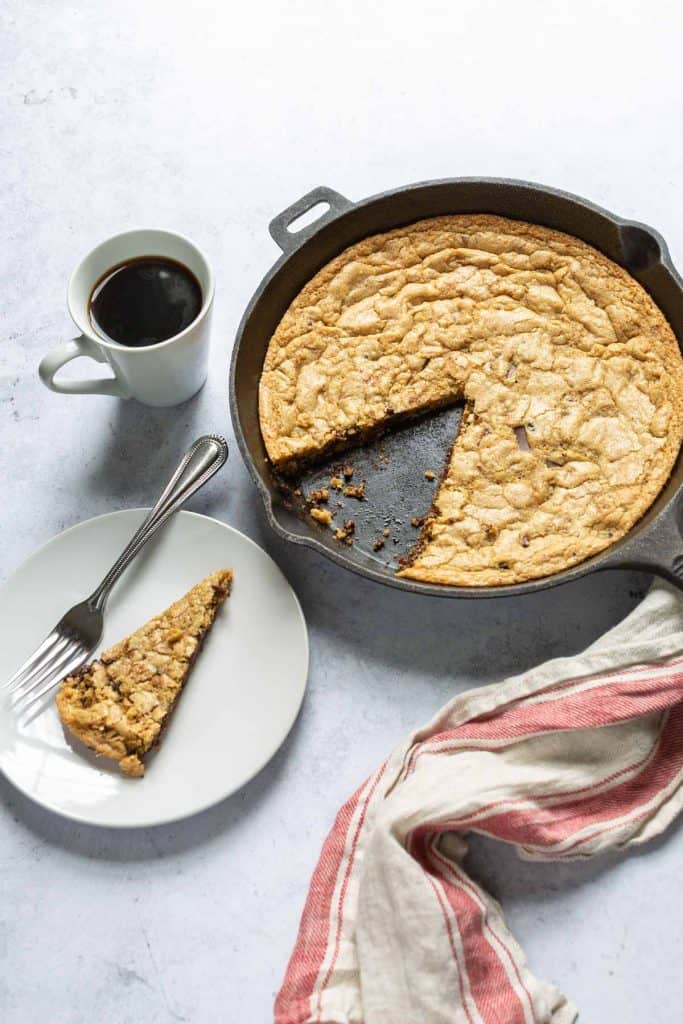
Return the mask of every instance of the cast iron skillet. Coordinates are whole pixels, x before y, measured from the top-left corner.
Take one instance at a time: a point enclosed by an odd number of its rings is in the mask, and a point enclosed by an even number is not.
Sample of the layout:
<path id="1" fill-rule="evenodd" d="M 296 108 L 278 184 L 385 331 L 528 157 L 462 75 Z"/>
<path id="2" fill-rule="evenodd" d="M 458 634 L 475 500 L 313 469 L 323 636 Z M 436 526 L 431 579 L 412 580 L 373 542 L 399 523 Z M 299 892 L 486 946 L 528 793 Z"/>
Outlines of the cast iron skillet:
<path id="1" fill-rule="evenodd" d="M 482 588 L 433 585 L 395 577 L 397 557 L 406 553 L 418 534 L 405 525 L 404 517 L 426 513 L 431 496 L 422 472 L 431 462 L 438 475 L 446 458 L 448 439 L 458 427 L 452 418 L 442 427 L 438 417 L 400 432 L 349 458 L 357 468 L 353 480 L 371 476 L 367 502 L 349 502 L 339 516 L 356 514 L 356 542 L 350 547 L 337 543 L 281 491 L 269 464 L 260 433 L 258 411 L 258 383 L 269 340 L 286 309 L 307 281 L 340 251 L 365 237 L 429 217 L 460 213 L 492 213 L 537 223 L 578 236 L 623 266 L 647 289 L 667 317 L 683 348 L 683 280 L 673 266 L 662 235 L 644 224 L 623 219 L 577 196 L 528 182 L 486 178 L 461 178 L 427 182 L 397 189 L 354 203 L 327 187 L 315 188 L 270 222 L 269 231 L 284 253 L 263 279 L 245 311 L 237 333 L 230 373 L 230 405 L 236 436 L 243 457 L 263 499 L 269 523 L 280 536 L 319 551 L 342 566 L 375 581 L 416 593 L 443 597 L 478 598 L 524 594 L 554 586 L 595 571 L 618 568 L 638 569 L 658 574 L 683 589 L 683 456 L 679 456 L 669 481 L 645 516 L 621 539 L 601 553 L 568 570 L 547 577 L 518 584 Z M 330 206 L 317 220 L 296 232 L 288 230 L 292 223 L 321 202 Z M 380 536 L 383 524 L 392 530 L 383 550 L 374 553 L 371 540 Z M 328 478 L 329 466 L 306 481 L 310 485 Z M 388 459 L 382 444 L 390 447 Z"/>

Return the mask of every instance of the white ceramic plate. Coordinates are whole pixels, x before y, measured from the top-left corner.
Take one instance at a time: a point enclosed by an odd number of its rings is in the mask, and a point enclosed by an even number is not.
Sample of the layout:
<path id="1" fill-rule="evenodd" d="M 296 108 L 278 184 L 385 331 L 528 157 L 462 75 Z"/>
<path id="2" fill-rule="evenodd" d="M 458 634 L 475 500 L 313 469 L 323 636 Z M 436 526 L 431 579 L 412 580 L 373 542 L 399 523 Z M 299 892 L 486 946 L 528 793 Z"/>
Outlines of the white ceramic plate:
<path id="1" fill-rule="evenodd" d="M 151 541 L 114 588 L 106 613 L 102 649 L 136 629 L 216 568 L 234 569 L 233 591 L 219 613 L 167 729 L 161 747 L 147 758 L 147 771 L 143 779 L 126 779 L 112 762 L 96 758 L 64 733 L 53 700 L 30 724 L 19 726 L 5 704 L 0 708 L 0 770 L 27 796 L 57 813 L 82 822 L 113 827 L 151 826 L 174 821 L 209 807 L 234 792 L 256 774 L 280 747 L 295 719 L 304 695 L 308 664 L 307 630 L 299 602 L 280 570 L 266 553 L 237 530 L 201 515 L 182 511 Z M 33 555 L 0 591 L 0 686 L 25 659 L 68 608 L 91 592 L 114 561 L 144 517 L 144 510 L 128 510 L 91 519 L 62 533 Z"/>

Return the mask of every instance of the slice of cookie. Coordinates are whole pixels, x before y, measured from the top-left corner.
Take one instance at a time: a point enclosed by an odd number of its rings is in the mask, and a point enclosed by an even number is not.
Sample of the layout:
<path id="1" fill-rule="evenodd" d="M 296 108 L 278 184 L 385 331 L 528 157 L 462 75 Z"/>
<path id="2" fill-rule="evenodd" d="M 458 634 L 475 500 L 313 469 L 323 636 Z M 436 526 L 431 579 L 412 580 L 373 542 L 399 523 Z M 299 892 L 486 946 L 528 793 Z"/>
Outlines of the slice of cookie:
<path id="1" fill-rule="evenodd" d="M 98 754 L 117 761 L 123 773 L 140 778 L 144 773 L 143 756 L 156 745 L 187 680 L 205 637 L 213 623 L 217 610 L 230 592 L 232 571 L 224 569 L 212 573 L 162 613 L 102 654 L 99 658 L 65 679 L 56 697 L 57 707 L 63 723 L 70 732 Z"/>

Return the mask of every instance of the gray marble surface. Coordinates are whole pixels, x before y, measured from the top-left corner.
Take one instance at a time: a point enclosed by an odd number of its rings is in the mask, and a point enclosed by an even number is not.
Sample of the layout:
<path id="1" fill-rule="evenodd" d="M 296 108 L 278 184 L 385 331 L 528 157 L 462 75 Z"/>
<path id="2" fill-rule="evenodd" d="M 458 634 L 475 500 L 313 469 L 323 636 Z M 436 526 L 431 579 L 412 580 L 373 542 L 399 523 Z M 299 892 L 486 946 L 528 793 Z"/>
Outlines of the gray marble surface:
<path id="1" fill-rule="evenodd" d="M 100 512 L 148 503 L 191 436 L 210 429 L 231 433 L 226 392 L 227 361 L 237 322 L 254 287 L 278 254 L 266 231 L 269 219 L 312 186 L 325 183 L 354 198 L 414 180 L 465 174 L 513 175 L 563 187 L 660 228 L 683 265 L 683 163 L 680 16 L 673 1 L 497 5 L 491 2 L 338 2 L 165 3 L 4 0 L 1 51 L 2 344 L 0 348 L 2 576 L 58 531 Z M 300 718 L 279 754 L 250 785 L 224 804 L 174 827 L 118 833 L 76 826 L 40 810 L 0 780 L 0 1019 L 7 1023 L 266 1022 L 292 945 L 309 877 L 337 807 L 407 731 L 426 720 L 450 695 L 583 647 L 624 616 L 641 597 L 648 580 L 626 574 L 607 574 L 526 599 L 469 603 L 421 599 L 364 583 L 309 552 L 291 550 L 269 532 L 253 488 L 234 448 L 230 466 L 191 506 L 238 526 L 266 548 L 286 572 L 303 602 L 313 644 L 309 690 Z M 680 829 L 637 854 L 563 867 L 519 863 L 509 849 L 477 842 L 473 868 L 499 896 L 536 972 L 559 983 L 584 1011 L 581 1020 L 626 1023 L 679 1019 L 681 998 Z M 42 352 L 75 334 L 64 305 L 66 279 L 81 254 L 111 232 L 142 225 L 172 227 L 197 239 L 213 261 L 218 281 L 210 381 L 196 399 L 174 410 L 153 410 L 104 398 L 56 396 L 43 389 L 35 372 Z"/>

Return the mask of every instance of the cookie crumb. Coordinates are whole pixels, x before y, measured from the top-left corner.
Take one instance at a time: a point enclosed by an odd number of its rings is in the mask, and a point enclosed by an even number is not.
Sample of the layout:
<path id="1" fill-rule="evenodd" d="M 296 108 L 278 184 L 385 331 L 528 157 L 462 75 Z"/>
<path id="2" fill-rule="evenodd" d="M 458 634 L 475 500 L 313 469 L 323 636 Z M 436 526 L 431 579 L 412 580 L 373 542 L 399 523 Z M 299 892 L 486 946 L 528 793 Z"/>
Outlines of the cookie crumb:
<path id="1" fill-rule="evenodd" d="M 383 531 L 383 537 L 388 538 L 390 535 L 390 530 L 387 528 L 386 527 Z"/>
<path id="2" fill-rule="evenodd" d="M 323 503 L 329 501 L 329 492 L 327 488 L 320 488 L 311 491 L 308 496 L 308 501 L 315 503 Z"/>
<path id="3" fill-rule="evenodd" d="M 309 511 L 310 516 L 316 521 L 324 525 L 331 525 L 332 521 L 332 513 L 327 509 L 323 509 L 315 507 Z"/>
<path id="4" fill-rule="evenodd" d="M 374 541 L 373 546 L 373 551 L 378 551 L 382 549 L 385 545 L 385 541 L 383 537 L 379 537 Z"/>
<path id="5" fill-rule="evenodd" d="M 427 480 L 432 481 L 435 479 L 436 475 L 434 471 L 430 469 L 424 472 L 424 476 Z"/>
<path id="6" fill-rule="evenodd" d="M 423 526 L 425 521 L 425 517 L 413 517 L 411 520 L 411 526 L 416 527 L 414 528 L 419 528 Z"/>
<path id="7" fill-rule="evenodd" d="M 344 483 L 343 479 L 338 476 L 334 476 L 330 478 L 329 483 L 330 487 L 336 490 L 340 490 L 344 487 Z"/>
<path id="8" fill-rule="evenodd" d="M 343 526 L 334 532 L 333 537 L 337 541 L 345 543 L 350 546 L 352 542 L 353 535 L 355 531 L 355 523 L 352 519 L 344 520 Z"/>
<path id="9" fill-rule="evenodd" d="M 347 485 L 344 490 L 344 495 L 348 497 L 354 498 L 360 501 L 364 500 L 365 496 L 365 484 L 363 483 L 357 485 Z"/>
<path id="10" fill-rule="evenodd" d="M 346 464 L 342 467 L 342 471 L 343 477 L 347 480 L 352 478 L 354 470 L 352 464 Z"/>

